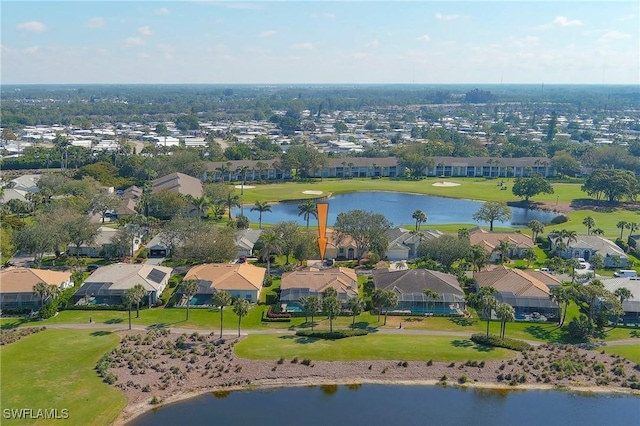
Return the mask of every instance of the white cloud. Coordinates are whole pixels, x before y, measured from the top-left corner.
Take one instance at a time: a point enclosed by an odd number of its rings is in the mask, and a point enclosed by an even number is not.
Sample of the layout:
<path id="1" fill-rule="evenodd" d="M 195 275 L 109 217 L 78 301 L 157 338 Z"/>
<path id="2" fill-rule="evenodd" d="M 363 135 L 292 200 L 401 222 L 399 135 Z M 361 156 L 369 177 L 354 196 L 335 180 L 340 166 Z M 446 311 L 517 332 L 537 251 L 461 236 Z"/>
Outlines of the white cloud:
<path id="1" fill-rule="evenodd" d="M 428 42 L 431 40 L 429 35 L 427 34 L 425 34 L 421 36 L 416 38 L 417 41 Z"/>
<path id="2" fill-rule="evenodd" d="M 23 49 L 15 49 L 9 48 L 3 45 L 0 45 L 0 51 L 1 51 L 7 54 L 31 54 L 29 55 L 37 54 L 40 50 L 39 46 L 33 46 L 27 47 Z"/>
<path id="3" fill-rule="evenodd" d="M 105 26 L 106 24 L 106 20 L 102 18 L 98 17 L 94 18 L 90 18 L 85 24 L 85 27 L 92 28 L 101 28 Z"/>
<path id="4" fill-rule="evenodd" d="M 555 25 L 563 27 L 568 27 L 581 26 L 584 24 L 579 20 L 575 19 L 571 20 L 564 16 L 557 16 L 552 22 L 553 25 Z"/>
<path id="5" fill-rule="evenodd" d="M 380 44 L 378 40 L 376 39 L 371 42 L 366 44 L 365 46 L 367 47 L 378 48 Z"/>
<path id="6" fill-rule="evenodd" d="M 628 39 L 632 38 L 631 34 L 620 32 L 616 30 L 611 30 L 609 31 L 608 31 L 598 39 L 599 44 L 600 43 L 607 43 L 620 40 Z"/>
<path id="7" fill-rule="evenodd" d="M 126 46 L 140 46 L 145 44 L 145 40 L 139 37 L 130 37 L 126 39 L 125 38 L 124 42 Z"/>
<path id="8" fill-rule="evenodd" d="M 138 29 L 138 33 L 144 36 L 149 36 L 153 34 L 149 26 L 143 26 Z"/>
<path id="9" fill-rule="evenodd" d="M 277 31 L 273 30 L 268 30 L 259 34 L 259 37 L 262 38 L 266 38 L 271 37 L 277 34 Z"/>
<path id="10" fill-rule="evenodd" d="M 290 47 L 293 49 L 298 50 L 313 50 L 314 48 L 313 44 L 308 42 L 304 43 L 300 43 L 294 44 Z"/>
<path id="11" fill-rule="evenodd" d="M 152 12 L 156 15 L 158 15 L 165 16 L 170 14 L 170 12 L 168 8 L 162 7 L 163 8 L 156 9 Z"/>
<path id="12" fill-rule="evenodd" d="M 17 24 L 17 29 L 21 31 L 30 32 L 38 32 L 36 33 L 42 32 L 46 30 L 46 26 L 41 22 L 37 21 L 28 21 L 30 22 L 25 22 Z"/>
<path id="13" fill-rule="evenodd" d="M 455 20 L 461 17 L 460 16 L 460 15 L 455 14 L 447 15 L 443 15 L 443 14 L 439 12 L 435 14 L 436 19 L 440 20 L 449 21 Z"/>

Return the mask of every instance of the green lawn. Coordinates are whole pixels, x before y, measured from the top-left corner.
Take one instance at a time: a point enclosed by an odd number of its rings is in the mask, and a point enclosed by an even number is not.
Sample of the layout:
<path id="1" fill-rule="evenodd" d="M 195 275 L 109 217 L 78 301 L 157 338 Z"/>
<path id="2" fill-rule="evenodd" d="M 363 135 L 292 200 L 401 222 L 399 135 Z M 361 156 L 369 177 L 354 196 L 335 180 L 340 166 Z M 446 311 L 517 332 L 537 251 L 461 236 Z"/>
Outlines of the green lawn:
<path id="1" fill-rule="evenodd" d="M 69 418 L 65 420 L 33 421 L 3 419 L 2 424 L 43 424 L 62 423 L 71 425 L 112 424 L 126 404 L 126 396 L 117 389 L 102 382 L 94 370 L 97 361 L 104 354 L 117 346 L 120 337 L 112 333 L 100 331 L 46 330 L 23 339 L 0 349 L 2 373 L 0 400 L 3 409 L 18 409 L 23 408 L 68 410 Z"/>
<path id="2" fill-rule="evenodd" d="M 278 359 L 282 357 L 289 360 L 297 356 L 302 359 L 333 361 L 380 360 L 460 361 L 505 359 L 514 356 L 514 352 L 501 348 L 492 348 L 476 345 L 468 339 L 448 336 L 382 335 L 369 334 L 365 336 L 354 337 L 331 341 L 307 338 L 290 335 L 283 336 L 269 335 L 252 335 L 235 346 L 236 353 L 242 357 L 253 359 Z"/>
<path id="3" fill-rule="evenodd" d="M 601 348 L 606 352 L 612 354 L 616 354 L 628 359 L 633 362 L 640 364 L 640 344 L 636 345 L 614 346 Z"/>

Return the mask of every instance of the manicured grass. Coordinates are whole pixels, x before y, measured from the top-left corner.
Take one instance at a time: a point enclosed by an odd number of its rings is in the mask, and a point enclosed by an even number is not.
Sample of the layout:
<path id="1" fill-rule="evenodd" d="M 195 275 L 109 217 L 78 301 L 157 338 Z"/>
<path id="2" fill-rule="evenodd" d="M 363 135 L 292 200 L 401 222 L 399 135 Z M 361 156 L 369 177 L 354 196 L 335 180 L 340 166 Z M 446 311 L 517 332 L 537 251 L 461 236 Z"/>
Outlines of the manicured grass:
<path id="1" fill-rule="evenodd" d="M 65 420 L 33 421 L 3 419 L 2 424 L 40 424 L 61 423 L 72 425 L 111 424 L 117 417 L 126 404 L 126 395 L 115 388 L 104 383 L 98 376 L 94 369 L 99 357 L 117 346 L 120 337 L 112 333 L 102 331 L 46 330 L 23 339 L 0 349 L 2 372 L 0 400 L 3 409 L 14 409 L 29 408 L 34 410 L 43 409 L 67 409 L 69 418 Z"/>
<path id="2" fill-rule="evenodd" d="M 606 352 L 612 354 L 616 354 L 621 356 L 633 362 L 640 364 L 640 344 L 636 345 L 615 346 L 605 347 L 601 348 Z"/>
<path id="3" fill-rule="evenodd" d="M 252 335 L 235 346 L 236 353 L 242 357 L 253 359 L 277 359 L 281 357 L 290 360 L 297 356 L 301 359 L 336 361 L 381 360 L 452 361 L 505 359 L 514 356 L 514 352 L 505 349 L 480 346 L 465 338 L 446 336 L 386 335 L 369 335 L 330 341 L 294 336 Z"/>

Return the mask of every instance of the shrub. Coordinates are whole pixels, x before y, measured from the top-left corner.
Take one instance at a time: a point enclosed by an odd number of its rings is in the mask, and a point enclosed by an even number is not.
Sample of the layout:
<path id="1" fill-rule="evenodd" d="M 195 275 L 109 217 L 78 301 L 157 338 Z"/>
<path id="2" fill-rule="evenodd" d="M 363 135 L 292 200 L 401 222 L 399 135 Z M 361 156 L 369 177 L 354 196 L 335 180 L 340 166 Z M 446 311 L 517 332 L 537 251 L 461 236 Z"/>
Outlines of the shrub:
<path id="1" fill-rule="evenodd" d="M 444 382 L 444 381 L 448 380 L 448 378 L 446 374 L 444 375 L 440 378 L 440 381 Z"/>
<path id="2" fill-rule="evenodd" d="M 46 330 L 46 327 L 29 327 L 27 328 L 22 328 L 8 331 L 0 330 L 0 346 L 10 344 L 15 342 L 26 336 L 42 331 Z"/>
<path id="3" fill-rule="evenodd" d="M 565 223 L 569 220 L 568 217 L 562 214 L 559 215 L 555 217 L 551 220 L 551 224 L 560 224 Z"/>
<path id="4" fill-rule="evenodd" d="M 514 339 L 506 338 L 503 340 L 497 336 L 493 335 L 486 336 L 485 334 L 475 334 L 471 336 L 471 340 L 475 343 L 487 346 L 501 347 L 522 352 L 531 348 L 531 347 L 528 343 Z"/>
<path id="5" fill-rule="evenodd" d="M 270 319 L 284 319 L 282 318 L 290 319 L 292 314 L 288 313 L 276 313 L 274 310 L 273 306 L 270 306 L 267 312 L 267 318 Z"/>
<path id="6" fill-rule="evenodd" d="M 333 340 L 351 337 L 367 335 L 368 333 L 366 330 L 356 329 L 354 330 L 339 330 L 331 332 L 325 331 L 318 331 L 302 330 L 296 331 L 296 336 L 315 338 L 329 340 Z"/>
<path id="7" fill-rule="evenodd" d="M 156 396 L 152 396 L 154 397 L 150 400 L 150 404 L 153 405 L 161 404 L 162 400 Z"/>
<path id="8" fill-rule="evenodd" d="M 57 302 L 56 304 L 54 300 L 50 303 L 46 304 L 40 309 L 39 314 L 41 318 L 46 319 L 50 318 L 54 316 L 55 316 L 58 311 L 58 307 Z"/>
<path id="9" fill-rule="evenodd" d="M 312 363 L 311 359 L 305 359 L 300 363 L 303 365 L 310 366 Z"/>
<path id="10" fill-rule="evenodd" d="M 462 374 L 459 378 L 458 381 L 460 384 L 464 384 L 465 383 L 469 380 L 467 375 L 466 374 Z"/>

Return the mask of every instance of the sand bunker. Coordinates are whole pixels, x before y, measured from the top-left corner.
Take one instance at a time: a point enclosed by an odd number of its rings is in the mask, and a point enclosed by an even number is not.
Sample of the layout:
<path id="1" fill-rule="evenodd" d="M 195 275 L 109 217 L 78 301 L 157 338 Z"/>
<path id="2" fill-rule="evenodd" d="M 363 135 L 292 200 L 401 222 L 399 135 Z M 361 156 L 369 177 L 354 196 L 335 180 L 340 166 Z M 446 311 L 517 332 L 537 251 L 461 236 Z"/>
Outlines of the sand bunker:
<path id="1" fill-rule="evenodd" d="M 301 192 L 304 194 L 313 195 L 322 195 L 323 193 L 323 191 L 310 190 L 306 190 Z"/>
<path id="2" fill-rule="evenodd" d="M 245 186 L 239 185 L 235 185 L 235 188 L 238 189 L 243 189 L 241 188 L 248 189 L 254 189 L 255 187 L 256 186 L 244 185 Z"/>
<path id="3" fill-rule="evenodd" d="M 452 182 L 444 181 L 440 181 L 442 182 L 437 182 L 432 184 L 432 186 L 437 187 L 448 187 L 461 186 L 459 185 L 461 184 Z"/>

